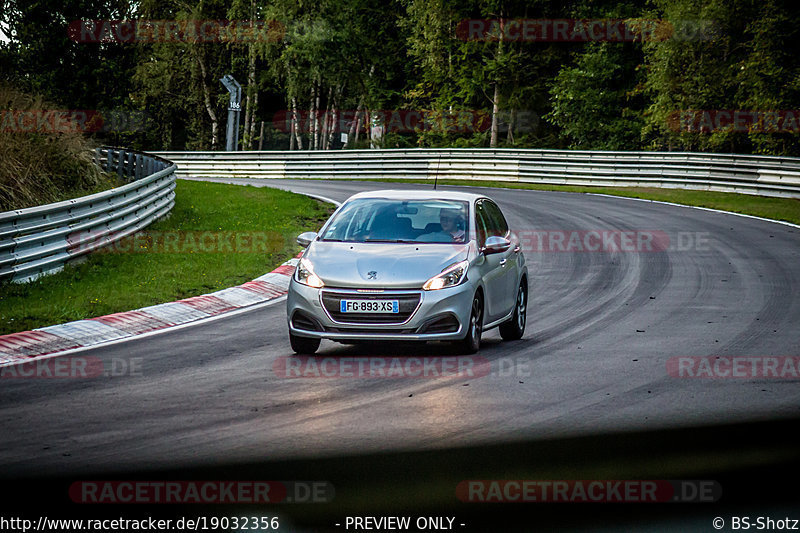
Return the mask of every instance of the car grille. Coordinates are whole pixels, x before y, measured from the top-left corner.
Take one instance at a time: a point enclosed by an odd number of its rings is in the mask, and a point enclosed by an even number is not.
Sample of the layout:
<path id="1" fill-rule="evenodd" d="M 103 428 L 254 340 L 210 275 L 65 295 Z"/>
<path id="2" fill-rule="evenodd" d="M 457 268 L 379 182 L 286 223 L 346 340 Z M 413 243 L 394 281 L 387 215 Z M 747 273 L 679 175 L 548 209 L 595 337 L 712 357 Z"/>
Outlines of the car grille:
<path id="1" fill-rule="evenodd" d="M 324 332 L 338 333 L 367 335 L 374 334 L 392 334 L 396 335 L 401 334 L 411 334 L 415 332 L 413 328 L 400 329 L 392 328 L 369 328 L 347 327 L 325 327 Z"/>
<path id="2" fill-rule="evenodd" d="M 372 294 L 328 291 L 322 290 L 322 302 L 325 309 L 333 320 L 340 323 L 355 324 L 400 324 L 406 322 L 418 307 L 421 295 L 417 292 L 406 292 L 400 293 L 388 292 L 377 294 Z M 357 300 L 398 300 L 399 312 L 394 314 L 340 313 L 340 299 Z"/>

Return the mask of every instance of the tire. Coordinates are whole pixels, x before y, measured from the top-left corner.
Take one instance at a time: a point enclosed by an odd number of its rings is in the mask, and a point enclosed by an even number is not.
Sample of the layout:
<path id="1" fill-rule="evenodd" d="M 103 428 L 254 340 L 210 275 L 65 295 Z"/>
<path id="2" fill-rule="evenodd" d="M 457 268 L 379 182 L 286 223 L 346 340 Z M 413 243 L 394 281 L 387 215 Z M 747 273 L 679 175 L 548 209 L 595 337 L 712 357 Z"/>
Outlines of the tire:
<path id="1" fill-rule="evenodd" d="M 290 333 L 289 336 L 291 348 L 295 353 L 303 355 L 311 355 L 315 353 L 319 347 L 321 339 L 317 338 L 301 337 Z"/>
<path id="2" fill-rule="evenodd" d="M 523 335 L 525 330 L 527 314 L 527 284 L 524 279 L 519 286 L 513 315 L 510 320 L 504 323 L 499 326 L 499 332 L 503 340 L 508 341 L 520 339 Z"/>
<path id="3" fill-rule="evenodd" d="M 473 354 L 479 351 L 483 324 L 483 301 L 480 293 L 476 293 L 473 298 L 470 318 L 465 338 L 458 342 L 459 352 L 465 354 Z"/>

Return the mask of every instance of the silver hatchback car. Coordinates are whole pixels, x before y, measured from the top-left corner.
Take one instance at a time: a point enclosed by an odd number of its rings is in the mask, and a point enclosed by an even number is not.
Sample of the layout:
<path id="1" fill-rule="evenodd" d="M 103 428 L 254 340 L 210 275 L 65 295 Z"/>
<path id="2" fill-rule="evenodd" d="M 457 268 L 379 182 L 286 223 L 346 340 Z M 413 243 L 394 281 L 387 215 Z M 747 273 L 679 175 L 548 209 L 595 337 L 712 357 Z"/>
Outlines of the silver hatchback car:
<path id="1" fill-rule="evenodd" d="M 306 249 L 290 282 L 287 303 L 287 316 L 292 350 L 302 354 L 314 354 L 323 338 L 348 343 L 371 340 L 452 341 L 459 343 L 462 353 L 474 353 L 479 349 L 482 332 L 498 326 L 503 340 L 521 339 L 525 329 L 528 288 L 528 276 L 524 256 L 499 207 L 486 196 L 459 192 L 382 190 L 356 194 L 340 206 L 318 233 L 305 232 L 296 239 Z"/>

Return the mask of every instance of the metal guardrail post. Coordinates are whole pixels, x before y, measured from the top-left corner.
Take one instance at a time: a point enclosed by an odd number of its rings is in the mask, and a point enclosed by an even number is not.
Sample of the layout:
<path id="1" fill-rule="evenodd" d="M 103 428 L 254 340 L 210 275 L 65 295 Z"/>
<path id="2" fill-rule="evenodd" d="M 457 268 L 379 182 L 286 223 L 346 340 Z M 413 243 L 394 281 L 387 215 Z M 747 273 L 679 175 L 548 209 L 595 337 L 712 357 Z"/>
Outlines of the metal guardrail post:
<path id="1" fill-rule="evenodd" d="M 134 175 L 135 169 L 135 155 L 133 152 L 129 152 L 128 155 L 127 176 L 127 181 L 133 181 L 135 174 Z"/>
<path id="2" fill-rule="evenodd" d="M 124 150 L 117 151 L 116 164 L 116 169 L 118 176 L 121 182 L 123 179 L 123 166 L 124 154 Z"/>
<path id="3" fill-rule="evenodd" d="M 134 178 L 134 180 L 139 180 L 142 176 L 142 171 L 141 167 L 142 163 L 142 155 L 138 151 L 135 155 Z"/>

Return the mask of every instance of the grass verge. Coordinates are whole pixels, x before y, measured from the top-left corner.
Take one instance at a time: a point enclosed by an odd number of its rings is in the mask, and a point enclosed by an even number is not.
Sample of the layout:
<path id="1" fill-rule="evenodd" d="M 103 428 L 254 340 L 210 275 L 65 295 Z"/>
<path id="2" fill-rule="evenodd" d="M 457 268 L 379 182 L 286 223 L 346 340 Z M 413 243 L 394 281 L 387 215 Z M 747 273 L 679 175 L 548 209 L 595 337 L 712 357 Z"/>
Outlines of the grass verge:
<path id="1" fill-rule="evenodd" d="M 497 181 L 456 180 L 439 179 L 438 184 L 468 186 L 480 186 L 504 188 L 604 194 L 661 201 L 693 206 L 703 207 L 745 214 L 800 224 L 800 199 L 757 196 L 745 194 L 673 189 L 630 187 L 615 187 L 575 186 L 546 185 Z M 432 184 L 430 180 L 383 179 L 373 181 L 416 183 Z"/>
<path id="2" fill-rule="evenodd" d="M 331 213 L 333 207 L 304 196 L 275 189 L 178 180 L 176 203 L 169 217 L 158 221 L 136 236 L 89 255 L 84 262 L 67 266 L 62 272 L 25 284 L 0 284 L 0 334 L 4 334 L 124 311 L 207 293 L 246 282 L 269 271 L 298 252 L 299 248 L 294 240 L 299 232 L 318 229 Z"/>

